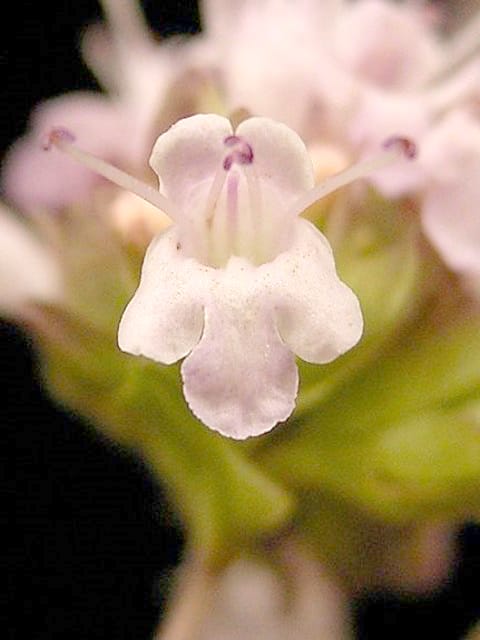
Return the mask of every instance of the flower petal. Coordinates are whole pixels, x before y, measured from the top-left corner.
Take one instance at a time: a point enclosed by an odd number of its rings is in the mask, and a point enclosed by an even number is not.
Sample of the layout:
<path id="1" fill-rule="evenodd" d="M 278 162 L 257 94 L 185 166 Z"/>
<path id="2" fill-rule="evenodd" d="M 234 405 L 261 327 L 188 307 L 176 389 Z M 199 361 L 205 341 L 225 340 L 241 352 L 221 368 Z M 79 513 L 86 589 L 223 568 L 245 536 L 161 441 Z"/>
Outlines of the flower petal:
<path id="1" fill-rule="evenodd" d="M 312 161 L 301 138 L 287 126 L 268 118 L 254 117 L 241 122 L 235 133 L 246 140 L 253 149 L 255 172 L 263 187 L 274 189 L 283 197 L 284 207 L 288 208 L 289 202 L 298 197 L 314 186 L 314 177 Z"/>
<path id="2" fill-rule="evenodd" d="M 359 301 L 352 291 L 340 280 L 337 274 L 331 249 L 326 239 L 312 224 L 304 220 L 299 220 L 295 241 L 289 251 L 283 253 L 273 262 L 262 266 L 264 286 L 275 302 L 277 324 L 280 334 L 285 341 L 299 357 L 309 362 L 328 363 L 355 345 L 362 335 L 363 322 Z"/>
<path id="3" fill-rule="evenodd" d="M 226 93 L 230 104 L 245 106 L 255 114 L 268 116 L 286 123 L 297 131 L 304 133 L 305 125 L 312 110 L 319 106 L 314 101 L 315 76 L 323 59 L 322 41 L 325 12 L 324 5 L 331 4 L 314 0 L 299 0 L 292 2 L 285 0 L 270 0 L 266 2 L 245 2 L 233 28 L 225 31 L 223 39 L 217 38 L 220 48 L 220 53 Z"/>
<path id="4" fill-rule="evenodd" d="M 123 351 L 136 355 L 143 355 L 158 362 L 170 364 L 187 355 L 199 341 L 203 328 L 203 309 L 200 295 L 204 285 L 208 268 L 182 255 L 177 238 L 177 230 L 173 228 L 154 239 L 146 253 L 139 287 L 126 309 L 120 323 L 118 337 L 118 345 Z"/>
<path id="5" fill-rule="evenodd" d="M 1 205 L 0 210 L 0 311 L 8 316 L 16 316 L 21 315 L 24 305 L 31 302 L 52 303 L 58 302 L 62 296 L 62 280 L 59 266 L 53 254 L 36 238 L 32 232 L 5 208 Z"/>
<path id="6" fill-rule="evenodd" d="M 194 202 L 205 203 L 207 194 L 212 182 L 226 155 L 224 143 L 224 139 L 233 133 L 232 126 L 228 119 L 220 116 L 199 114 L 179 121 L 159 137 L 153 149 L 150 159 L 150 164 L 160 178 L 160 187 L 165 196 L 171 200 L 186 218 L 195 214 L 191 207 Z"/>
<path id="7" fill-rule="evenodd" d="M 424 16 L 425 11 L 411 3 L 400 4 L 381 0 L 364 0 L 363 2 L 351 3 L 342 13 L 334 32 L 334 47 L 339 60 L 354 74 L 378 86 L 389 88 L 406 88 L 419 85 L 427 80 L 440 62 L 441 49 L 434 37 L 434 33 Z"/>
<path id="8" fill-rule="evenodd" d="M 443 121 L 424 143 L 422 158 L 424 166 L 430 175 L 429 185 L 424 198 L 422 210 L 422 221 L 425 232 L 450 267 L 455 270 L 471 276 L 480 277 L 480 125 L 471 115 L 461 112 L 454 112 Z"/>
<path id="9" fill-rule="evenodd" d="M 276 329 L 270 308 L 256 290 L 255 275 L 256 269 L 246 261 L 238 258 L 232 258 L 225 270 L 217 271 L 212 286 L 210 298 L 206 304 L 204 333 L 199 344 L 184 362 L 182 368 L 185 397 L 193 413 L 208 426 L 226 436 L 241 439 L 262 434 L 270 430 L 279 422 L 287 419 L 293 410 L 298 387 L 298 374 L 293 354 L 285 347 Z"/>
<path id="10" fill-rule="evenodd" d="M 236 25 L 246 10 L 250 11 L 255 8 L 256 0 L 203 0 L 200 6 L 203 30 L 207 32 L 209 40 L 213 39 L 228 42 L 228 35 L 232 30 L 232 25 Z"/>

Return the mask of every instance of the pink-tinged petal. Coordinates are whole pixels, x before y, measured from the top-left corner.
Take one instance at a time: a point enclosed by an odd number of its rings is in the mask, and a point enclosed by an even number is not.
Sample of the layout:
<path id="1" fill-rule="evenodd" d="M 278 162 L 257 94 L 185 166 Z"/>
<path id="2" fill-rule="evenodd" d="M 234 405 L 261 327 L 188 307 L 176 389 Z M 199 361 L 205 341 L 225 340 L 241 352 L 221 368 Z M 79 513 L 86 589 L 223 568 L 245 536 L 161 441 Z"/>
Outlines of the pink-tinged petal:
<path id="1" fill-rule="evenodd" d="M 178 241 L 176 227 L 155 238 L 150 246 L 145 257 L 139 288 L 125 310 L 119 326 L 118 343 L 121 350 L 134 355 L 142 355 L 161 363 L 170 364 L 180 359 L 189 353 L 199 341 L 203 330 L 203 317 L 202 294 L 209 269 L 191 259 L 184 257 Z"/>
<path id="2" fill-rule="evenodd" d="M 344 67 L 354 74 L 375 85 L 388 88 L 405 88 L 418 86 L 426 81 L 430 75 L 439 65 L 441 58 L 441 49 L 420 7 L 381 0 L 364 0 L 360 2 L 352 3 L 343 11 L 333 34 L 333 46 L 337 57 Z"/>
<path id="3" fill-rule="evenodd" d="M 137 155 L 141 155 L 143 161 L 151 148 L 152 140 L 168 89 L 172 81 L 177 79 L 187 65 L 189 45 L 176 41 L 157 44 L 152 37 L 143 19 L 137 2 L 129 2 L 125 3 L 113 1 L 108 3 L 109 27 L 94 25 L 87 29 L 82 40 L 82 49 L 85 60 L 100 83 L 116 100 L 118 105 L 131 114 L 129 126 L 130 133 L 129 138 L 132 150 Z"/>
<path id="4" fill-rule="evenodd" d="M 312 224 L 304 220 L 299 220 L 296 229 L 296 235 L 293 246 L 271 263 L 264 265 L 260 268 L 266 295 L 270 295 L 275 311 L 278 329 L 282 338 L 295 354 L 306 361 L 320 364 L 330 362 L 354 346 L 361 337 L 363 329 L 363 320 L 358 298 L 339 278 L 337 274 L 331 249 L 326 239 Z"/>
<path id="5" fill-rule="evenodd" d="M 298 387 L 298 374 L 293 355 L 283 343 L 275 326 L 272 310 L 255 288 L 255 268 L 246 261 L 238 258 L 232 258 L 225 270 L 218 270 L 212 285 L 210 297 L 206 303 L 204 332 L 201 341 L 182 365 L 185 397 L 193 413 L 208 426 L 226 436 L 237 439 L 241 439 L 262 434 L 270 430 L 279 422 L 287 419 L 293 410 Z"/>
<path id="6" fill-rule="evenodd" d="M 119 94 L 121 83 L 120 70 L 115 59 L 115 47 L 108 29 L 103 24 L 92 24 L 85 29 L 80 42 L 81 46 L 82 58 L 103 88 L 108 92 L 114 94 Z"/>
<path id="7" fill-rule="evenodd" d="M 224 140 L 233 133 L 229 120 L 221 116 L 199 114 L 179 121 L 157 139 L 150 158 L 150 164 L 160 178 L 161 191 L 175 204 L 177 209 L 183 213 L 187 219 L 198 213 L 192 205 L 197 202 L 201 208 L 205 206 L 207 194 L 218 170 L 221 169 L 226 152 Z"/>
<path id="8" fill-rule="evenodd" d="M 232 25 L 236 25 L 241 16 L 244 11 L 249 10 L 255 6 L 256 0 L 204 0 L 200 6 L 203 28 L 210 39 L 214 38 L 215 40 L 228 39 L 228 35 L 232 30 Z"/>
<path id="9" fill-rule="evenodd" d="M 320 50 L 322 38 L 321 2 L 303 1 L 295 3 L 282 0 L 251 3 L 244 10 L 232 29 L 227 30 L 221 53 L 221 67 L 224 73 L 224 82 L 229 104 L 245 106 L 255 114 L 270 117 L 283 122 L 299 132 L 305 133 L 305 125 L 315 106 L 312 89 L 324 52 Z"/>
<path id="10" fill-rule="evenodd" d="M 3 184 L 7 197 L 21 209 L 30 212 L 60 208 L 84 198 L 99 179 L 95 174 L 64 155 L 57 152 L 46 154 L 41 147 L 45 136 L 54 127 L 63 126 L 74 131 L 79 146 L 110 161 L 124 163 L 126 159 L 132 160 L 129 153 L 130 145 L 124 134 L 127 127 L 128 118 L 126 114 L 109 101 L 99 95 L 78 93 L 65 96 L 48 101 L 37 108 L 32 117 L 31 131 L 14 145 L 7 155 L 3 170 Z"/>
<path id="11" fill-rule="evenodd" d="M 422 211 L 422 221 L 425 232 L 445 261 L 453 270 L 478 278 L 480 274 L 480 124 L 469 114 L 462 112 L 453 112 L 439 125 L 425 141 L 422 157 L 422 162 L 430 178 L 423 202 Z"/>
<path id="12" fill-rule="evenodd" d="M 59 301 L 62 296 L 62 280 L 59 266 L 54 256 L 29 229 L 4 207 L 0 205 L 0 312 L 8 316 L 20 316 L 25 305 L 33 302 L 48 303 L 52 304 Z"/>
<path id="13" fill-rule="evenodd" d="M 273 189 L 282 197 L 286 209 L 292 200 L 298 197 L 314 186 L 314 175 L 312 162 L 303 142 L 297 134 L 285 125 L 267 118 L 253 117 L 242 122 L 237 129 L 235 134 L 248 142 L 253 151 L 255 174 L 262 184 L 262 188 Z"/>
<path id="14" fill-rule="evenodd" d="M 185 68 L 186 46 L 181 43 L 164 43 L 160 46 L 149 42 L 135 45 L 134 56 L 130 48 L 125 50 L 120 61 L 119 72 L 122 80 L 120 98 L 119 103 L 124 105 L 132 115 L 132 120 L 137 128 L 139 139 L 137 146 L 142 154 L 147 155 L 150 151 L 158 125 L 158 118 L 165 104 L 165 100 L 170 84 L 180 77 Z"/>
<path id="15" fill-rule="evenodd" d="M 273 32 L 275 26 L 281 34 L 284 30 L 280 27 L 289 26 L 289 20 L 294 19 L 305 22 L 304 16 L 308 16 L 308 23 L 311 27 L 312 32 L 316 30 L 317 36 L 324 33 L 328 28 L 328 21 L 332 20 L 340 10 L 344 0 L 301 0 L 292 3 L 288 0 L 205 0 L 201 3 L 202 23 L 205 31 L 211 36 L 224 40 L 226 45 L 230 44 L 233 24 L 237 29 L 241 20 L 248 20 L 252 26 L 257 25 L 260 34 L 270 27 Z"/>
<path id="16" fill-rule="evenodd" d="M 169 44 L 157 45 L 146 23 L 139 3 L 134 0 L 102 0 L 107 26 L 93 25 L 87 29 L 82 42 L 82 49 L 85 59 L 94 74 L 107 90 L 117 95 L 122 102 L 135 102 L 140 110 L 154 96 L 161 94 L 167 79 L 171 74 L 173 60 L 169 60 L 169 52 L 174 48 Z"/>

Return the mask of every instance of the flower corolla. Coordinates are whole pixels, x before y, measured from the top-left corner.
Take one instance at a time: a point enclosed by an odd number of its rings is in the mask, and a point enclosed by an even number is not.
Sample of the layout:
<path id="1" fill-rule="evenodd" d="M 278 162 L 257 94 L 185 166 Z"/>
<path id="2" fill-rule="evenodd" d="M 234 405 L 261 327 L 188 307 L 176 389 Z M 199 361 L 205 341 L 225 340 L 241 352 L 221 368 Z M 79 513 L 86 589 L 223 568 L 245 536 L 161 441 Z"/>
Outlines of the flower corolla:
<path id="1" fill-rule="evenodd" d="M 154 239 L 146 253 L 139 288 L 123 314 L 117 339 L 122 350 L 169 365 L 185 357 L 181 368 L 186 399 L 193 413 L 211 428 L 229 437 L 241 439 L 266 432 L 289 417 L 294 408 L 299 383 L 295 355 L 311 363 L 329 363 L 355 345 L 362 333 L 363 323 L 359 302 L 353 292 L 338 278 L 330 245 L 316 227 L 298 215 L 324 196 L 399 159 L 416 155 L 413 143 L 401 137 L 387 140 L 381 153 L 315 185 L 312 162 L 300 137 L 285 125 L 263 117 L 247 118 L 234 130 L 230 121 L 222 116 L 201 114 L 180 120 L 157 139 L 149 162 L 160 178 L 159 191 L 75 146 L 73 133 L 59 127 L 51 132 L 47 148 L 54 146 L 101 175 L 147 200 L 171 218 L 175 224 Z"/>
<path id="2" fill-rule="evenodd" d="M 244 120 L 234 133 L 229 120 L 217 115 L 197 115 L 179 122 L 157 140 L 150 163 L 160 176 L 161 189 L 170 204 L 174 227 L 156 238 L 147 251 L 140 286 L 121 319 L 118 342 L 122 350 L 167 364 L 183 359 L 182 370 L 185 397 L 193 413 L 207 425 L 225 435 L 240 439 L 266 432 L 293 412 L 299 382 L 294 353 L 312 363 L 328 363 L 352 347 L 362 335 L 362 316 L 357 298 L 337 276 L 329 243 L 311 223 L 299 218 L 306 193 L 314 189 L 313 168 L 301 139 L 285 125 L 261 117 Z"/>

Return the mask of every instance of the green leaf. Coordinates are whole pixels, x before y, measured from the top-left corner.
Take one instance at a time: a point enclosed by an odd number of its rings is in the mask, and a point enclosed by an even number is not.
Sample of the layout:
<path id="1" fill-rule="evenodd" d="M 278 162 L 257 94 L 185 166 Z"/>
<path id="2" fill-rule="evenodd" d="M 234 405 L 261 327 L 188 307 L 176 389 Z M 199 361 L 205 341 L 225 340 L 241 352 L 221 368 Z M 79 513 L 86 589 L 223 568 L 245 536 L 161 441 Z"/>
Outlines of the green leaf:
<path id="1" fill-rule="evenodd" d="M 425 324 L 415 332 L 409 333 L 370 367 L 340 389 L 316 412 L 312 410 L 291 434 L 258 453 L 284 483 L 299 489 L 325 487 L 387 520 L 400 521 L 442 513 L 448 516 L 471 515 L 480 511 L 480 431 L 478 413 L 472 410 L 480 395 L 480 332 L 478 322 L 474 320 L 446 331 Z"/>

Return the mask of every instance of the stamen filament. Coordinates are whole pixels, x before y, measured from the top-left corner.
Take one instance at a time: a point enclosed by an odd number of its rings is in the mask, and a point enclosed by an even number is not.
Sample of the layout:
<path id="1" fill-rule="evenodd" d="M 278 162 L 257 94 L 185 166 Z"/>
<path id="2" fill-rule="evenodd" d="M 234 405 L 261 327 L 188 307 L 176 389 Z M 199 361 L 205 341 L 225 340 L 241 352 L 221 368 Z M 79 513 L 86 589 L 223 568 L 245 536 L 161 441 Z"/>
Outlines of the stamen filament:
<path id="1" fill-rule="evenodd" d="M 357 163 L 343 171 L 328 178 L 323 181 L 297 200 L 292 207 L 292 211 L 294 215 L 300 214 L 319 200 L 342 187 L 347 185 L 361 178 L 367 177 L 372 173 L 380 169 L 388 167 L 403 157 L 404 158 L 413 159 L 416 154 L 416 148 L 413 142 L 408 139 L 399 137 L 393 137 L 384 142 L 385 150 L 377 155 L 364 161 Z"/>
<path id="2" fill-rule="evenodd" d="M 173 219 L 179 218 L 173 203 L 154 188 L 132 176 L 111 164 L 81 149 L 74 144 L 75 138 L 71 132 L 62 128 L 55 128 L 50 133 L 44 145 L 44 149 L 48 150 L 53 146 L 69 156 L 79 163 L 118 186 L 131 192 L 140 197 L 154 206 L 161 210 Z"/>
<path id="3" fill-rule="evenodd" d="M 244 174 L 246 178 L 251 210 L 256 212 L 256 217 L 262 216 L 262 197 L 257 172 L 253 166 L 248 166 L 244 168 Z"/>
<path id="4" fill-rule="evenodd" d="M 213 216 L 216 205 L 219 197 L 224 185 L 227 175 L 228 175 L 223 168 L 224 167 L 219 167 L 216 173 L 207 196 L 207 198 L 204 215 L 206 220 L 208 220 Z"/>

